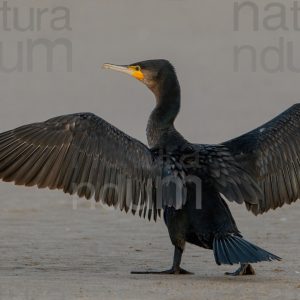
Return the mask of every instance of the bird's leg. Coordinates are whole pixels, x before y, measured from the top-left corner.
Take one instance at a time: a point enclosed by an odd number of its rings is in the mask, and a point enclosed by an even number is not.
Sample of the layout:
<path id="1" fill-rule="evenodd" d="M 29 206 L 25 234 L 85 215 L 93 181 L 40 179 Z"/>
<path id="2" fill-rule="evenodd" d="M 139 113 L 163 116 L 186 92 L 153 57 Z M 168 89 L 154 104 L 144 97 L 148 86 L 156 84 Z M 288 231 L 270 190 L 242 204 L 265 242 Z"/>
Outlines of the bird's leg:
<path id="1" fill-rule="evenodd" d="M 175 246 L 173 262 L 172 268 L 170 270 L 164 271 L 166 275 L 167 274 L 192 274 L 192 273 L 185 270 L 180 267 L 183 251 L 182 249 L 176 246 Z"/>
<path id="2" fill-rule="evenodd" d="M 180 265 L 183 252 L 184 251 L 180 248 L 176 246 L 175 246 L 173 262 L 173 265 L 171 269 L 163 271 L 154 271 L 136 272 L 131 272 L 131 274 L 173 274 L 177 275 L 184 274 L 193 274 L 181 268 Z"/>
<path id="3" fill-rule="evenodd" d="M 241 264 L 241 266 L 234 272 L 226 272 L 225 275 L 233 276 L 248 275 L 255 275 L 255 271 L 253 267 L 249 264 Z"/>

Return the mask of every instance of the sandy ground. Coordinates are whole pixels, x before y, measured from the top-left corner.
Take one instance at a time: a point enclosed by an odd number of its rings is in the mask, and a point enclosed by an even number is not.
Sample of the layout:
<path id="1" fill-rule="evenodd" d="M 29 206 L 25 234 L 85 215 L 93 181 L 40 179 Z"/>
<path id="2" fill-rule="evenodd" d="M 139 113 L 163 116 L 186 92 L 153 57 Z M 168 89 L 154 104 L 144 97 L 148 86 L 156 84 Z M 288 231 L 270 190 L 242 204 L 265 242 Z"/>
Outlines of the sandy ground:
<path id="1" fill-rule="evenodd" d="M 171 266 L 172 249 L 166 229 L 161 220 L 156 224 L 98 206 L 91 210 L 91 203 L 83 200 L 78 200 L 76 209 L 72 208 L 76 200 L 57 192 L 40 191 L 21 188 L 16 189 L 2 183 L 0 199 L 1 204 L 0 217 L 0 299 L 106 299 L 234 299 L 300 299 L 300 279 L 299 222 L 300 208 L 299 204 L 276 211 L 262 217 L 253 217 L 242 207 L 234 204 L 233 211 L 241 230 L 249 240 L 283 257 L 283 262 L 255 264 L 257 275 L 237 278 L 232 278 L 222 275 L 226 271 L 233 270 L 236 266 L 217 266 L 214 261 L 212 252 L 188 245 L 184 255 L 183 266 L 196 274 L 187 276 L 131 275 L 130 270 L 161 269 Z"/>
<path id="2" fill-rule="evenodd" d="M 3 17 L 0 13 L 0 58 L 6 67 L 13 67 L 18 60 L 24 69 L 7 73 L 0 69 L 0 132 L 28 123 L 45 120 L 53 116 L 82 111 L 91 111 L 144 142 L 147 118 L 154 104 L 153 97 L 145 87 L 124 75 L 100 70 L 100 65 L 107 62 L 124 64 L 152 58 L 167 58 L 175 65 L 182 88 L 182 110 L 176 122 L 177 127 L 187 139 L 200 143 L 214 143 L 223 141 L 255 128 L 300 100 L 299 73 L 292 70 L 286 57 L 288 42 L 293 48 L 293 64 L 300 68 L 300 46 L 299 31 L 293 29 L 292 1 L 249 0 L 259 11 L 259 29 L 252 31 L 252 10 L 248 7 L 241 12 L 239 30 L 233 30 L 235 0 L 62 0 L 8 0 L 10 11 L 8 19 L 10 30 L 3 28 Z M 174 253 L 165 227 L 161 221 L 155 224 L 100 207 L 90 210 L 90 202 L 78 201 L 77 210 L 73 209 L 73 199 L 58 192 L 40 191 L 33 189 L 17 188 L 9 184 L 0 184 L 0 300 L 39 300 L 100 299 L 111 300 L 170 299 L 174 300 L 211 299 L 300 299 L 300 202 L 257 218 L 248 213 L 245 208 L 234 205 L 232 209 L 240 229 L 249 240 L 282 257 L 283 262 L 256 264 L 257 277 L 228 278 L 222 274 L 233 269 L 237 266 L 216 266 L 212 252 L 188 245 L 184 255 L 183 266 L 196 274 L 183 277 L 130 275 L 130 270 L 159 269 L 169 268 Z M 52 72 L 45 72 L 46 60 L 44 47 L 39 47 L 33 52 L 34 71 L 27 70 L 27 40 L 37 41 L 40 37 L 49 41 L 62 38 L 72 44 L 72 72 L 66 72 L 66 56 L 64 47 L 55 47 Z M 281 3 L 284 9 L 281 14 L 288 30 L 268 30 L 263 25 L 265 16 L 278 13 L 278 7 L 268 13 L 265 8 L 268 3 Z M 251 57 L 245 52 L 240 58 L 241 71 L 234 71 L 234 48 L 249 44 L 257 55 L 256 72 L 251 71 Z M 273 73 L 267 72 L 260 61 L 265 49 L 272 49 L 265 63 L 274 68 L 278 62 L 274 47 L 278 47 L 282 37 L 284 42 L 282 71 Z M 51 21 L 60 14 L 51 15 L 50 11 L 62 6 L 69 12 L 71 29 L 54 30 Z M 28 23 L 29 8 L 34 9 L 34 30 L 23 31 L 16 29 L 12 16 L 13 7 L 18 14 L 18 21 L 24 28 Z M 36 25 L 37 9 L 46 9 L 48 13 L 43 14 L 40 29 Z M 17 42 L 23 46 L 17 60 Z M 270 20 L 276 25 L 281 20 Z"/>

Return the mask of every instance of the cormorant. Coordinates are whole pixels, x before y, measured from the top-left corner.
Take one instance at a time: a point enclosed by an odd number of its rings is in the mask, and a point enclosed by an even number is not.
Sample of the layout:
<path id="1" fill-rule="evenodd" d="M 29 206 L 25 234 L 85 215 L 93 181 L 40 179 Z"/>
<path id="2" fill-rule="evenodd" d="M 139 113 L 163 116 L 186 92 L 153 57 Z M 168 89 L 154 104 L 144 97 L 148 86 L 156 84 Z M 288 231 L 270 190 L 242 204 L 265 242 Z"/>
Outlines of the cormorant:
<path id="1" fill-rule="evenodd" d="M 56 117 L 44 122 L 31 124 L 0 134 L 0 177 L 3 181 L 14 182 L 18 185 L 35 186 L 41 188 L 60 189 L 69 194 L 77 193 L 79 197 L 91 198 L 109 205 L 156 220 L 162 210 L 172 243 L 175 247 L 173 264 L 170 270 L 159 272 L 139 272 L 142 273 L 175 274 L 188 274 L 179 266 L 186 242 L 212 250 L 217 264 L 240 264 L 239 269 L 229 275 L 255 274 L 250 263 L 263 261 L 280 260 L 280 258 L 244 240 L 236 225 L 225 199 L 239 203 L 245 203 L 246 208 L 256 215 L 296 201 L 300 195 L 300 104 L 296 104 L 266 124 L 237 138 L 216 145 L 193 144 L 187 141 L 174 127 L 174 121 L 180 109 L 180 88 L 174 68 L 168 60 L 149 60 L 123 66 L 104 64 L 104 68 L 127 73 L 145 84 L 155 95 L 156 105 L 150 116 L 147 127 L 147 136 L 149 147 L 127 135 L 101 118 L 91 113 L 78 113 Z"/>

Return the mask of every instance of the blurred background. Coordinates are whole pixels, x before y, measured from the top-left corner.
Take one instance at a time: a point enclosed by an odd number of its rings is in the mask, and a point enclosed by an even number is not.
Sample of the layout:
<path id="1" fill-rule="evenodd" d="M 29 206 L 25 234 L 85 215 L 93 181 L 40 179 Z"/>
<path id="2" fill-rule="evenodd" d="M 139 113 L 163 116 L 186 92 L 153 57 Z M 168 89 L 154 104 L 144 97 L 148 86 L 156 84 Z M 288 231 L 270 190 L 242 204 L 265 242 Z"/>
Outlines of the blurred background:
<path id="1" fill-rule="evenodd" d="M 142 60 L 158 58 L 168 59 L 176 68 L 182 89 L 182 110 L 176 122 L 177 129 L 192 143 L 218 143 L 254 129 L 300 100 L 300 2 L 287 0 L 276 1 L 256 0 L 244 1 L 222 0 L 10 0 L 0 2 L 0 132 L 25 124 L 45 120 L 54 116 L 77 112 L 93 112 L 134 137 L 146 143 L 145 129 L 148 117 L 155 104 L 152 94 L 141 84 L 128 76 L 100 69 L 103 63 L 127 64 Z M 282 263 L 257 265 L 258 276 L 237 281 L 224 278 L 223 271 L 233 271 L 233 267 L 215 265 L 212 253 L 188 244 L 183 266 L 198 274 L 192 277 L 166 280 L 146 277 L 133 277 L 128 274 L 131 269 L 143 270 L 147 268 L 160 269 L 168 267 L 171 260 L 172 246 L 169 240 L 167 230 L 161 223 L 149 225 L 144 220 L 106 209 L 91 210 L 89 202 L 51 191 L 16 187 L 10 184 L 0 183 L 0 299 L 138 299 L 182 299 L 218 299 L 232 299 L 232 295 L 245 299 L 299 299 L 299 203 L 259 217 L 252 216 L 243 207 L 232 205 L 234 215 L 241 230 L 250 240 L 284 258 Z"/>
<path id="2" fill-rule="evenodd" d="M 93 112 L 145 143 L 145 129 L 148 116 L 154 104 L 152 95 L 144 86 L 126 76 L 101 70 L 101 65 L 106 62 L 125 64 L 147 59 L 162 58 L 170 60 L 176 68 L 182 89 L 182 110 L 176 122 L 177 129 L 193 142 L 213 143 L 220 142 L 252 129 L 300 100 L 299 80 L 300 76 L 300 44 L 299 33 L 294 27 L 296 19 L 292 10 L 293 1 L 267 1 L 163 0 L 146 1 L 142 0 L 85 0 L 66 0 L 20 1 L 10 0 L 0 2 L 0 58 L 1 62 L 0 75 L 0 130 L 3 131 L 30 122 L 41 121 L 56 115 L 84 111 Z M 289 67 L 288 56 L 288 42 L 293 51 L 293 65 L 298 67 L 298 72 Z M 274 47 L 279 48 L 280 43 L 284 44 L 280 51 L 266 48 Z M 53 57 L 47 53 L 51 47 L 53 42 Z M 52 69 L 47 68 L 47 58 Z M 30 71 L 30 56 L 32 60 Z"/>

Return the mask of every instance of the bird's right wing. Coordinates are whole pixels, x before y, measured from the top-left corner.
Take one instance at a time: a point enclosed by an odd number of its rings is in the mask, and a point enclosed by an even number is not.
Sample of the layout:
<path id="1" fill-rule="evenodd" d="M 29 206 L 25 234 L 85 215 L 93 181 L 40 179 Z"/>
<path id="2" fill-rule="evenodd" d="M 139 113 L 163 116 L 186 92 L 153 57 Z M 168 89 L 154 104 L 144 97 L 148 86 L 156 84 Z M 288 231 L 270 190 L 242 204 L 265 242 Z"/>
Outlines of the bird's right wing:
<path id="1" fill-rule="evenodd" d="M 94 197 L 96 201 L 102 200 L 105 204 L 112 205 L 126 211 L 131 209 L 134 214 L 138 210 L 140 215 L 151 217 L 152 212 L 156 220 L 158 211 L 156 207 L 155 190 L 155 179 L 160 175 L 161 167 L 154 158 L 149 148 L 140 142 L 130 137 L 102 119 L 91 113 L 79 113 L 54 118 L 44 122 L 31 124 L 0 134 L 0 177 L 3 181 L 14 182 L 18 185 L 32 186 L 36 185 L 40 188 L 61 189 L 66 193 L 73 194 L 77 193 L 81 197 L 89 198 Z"/>

